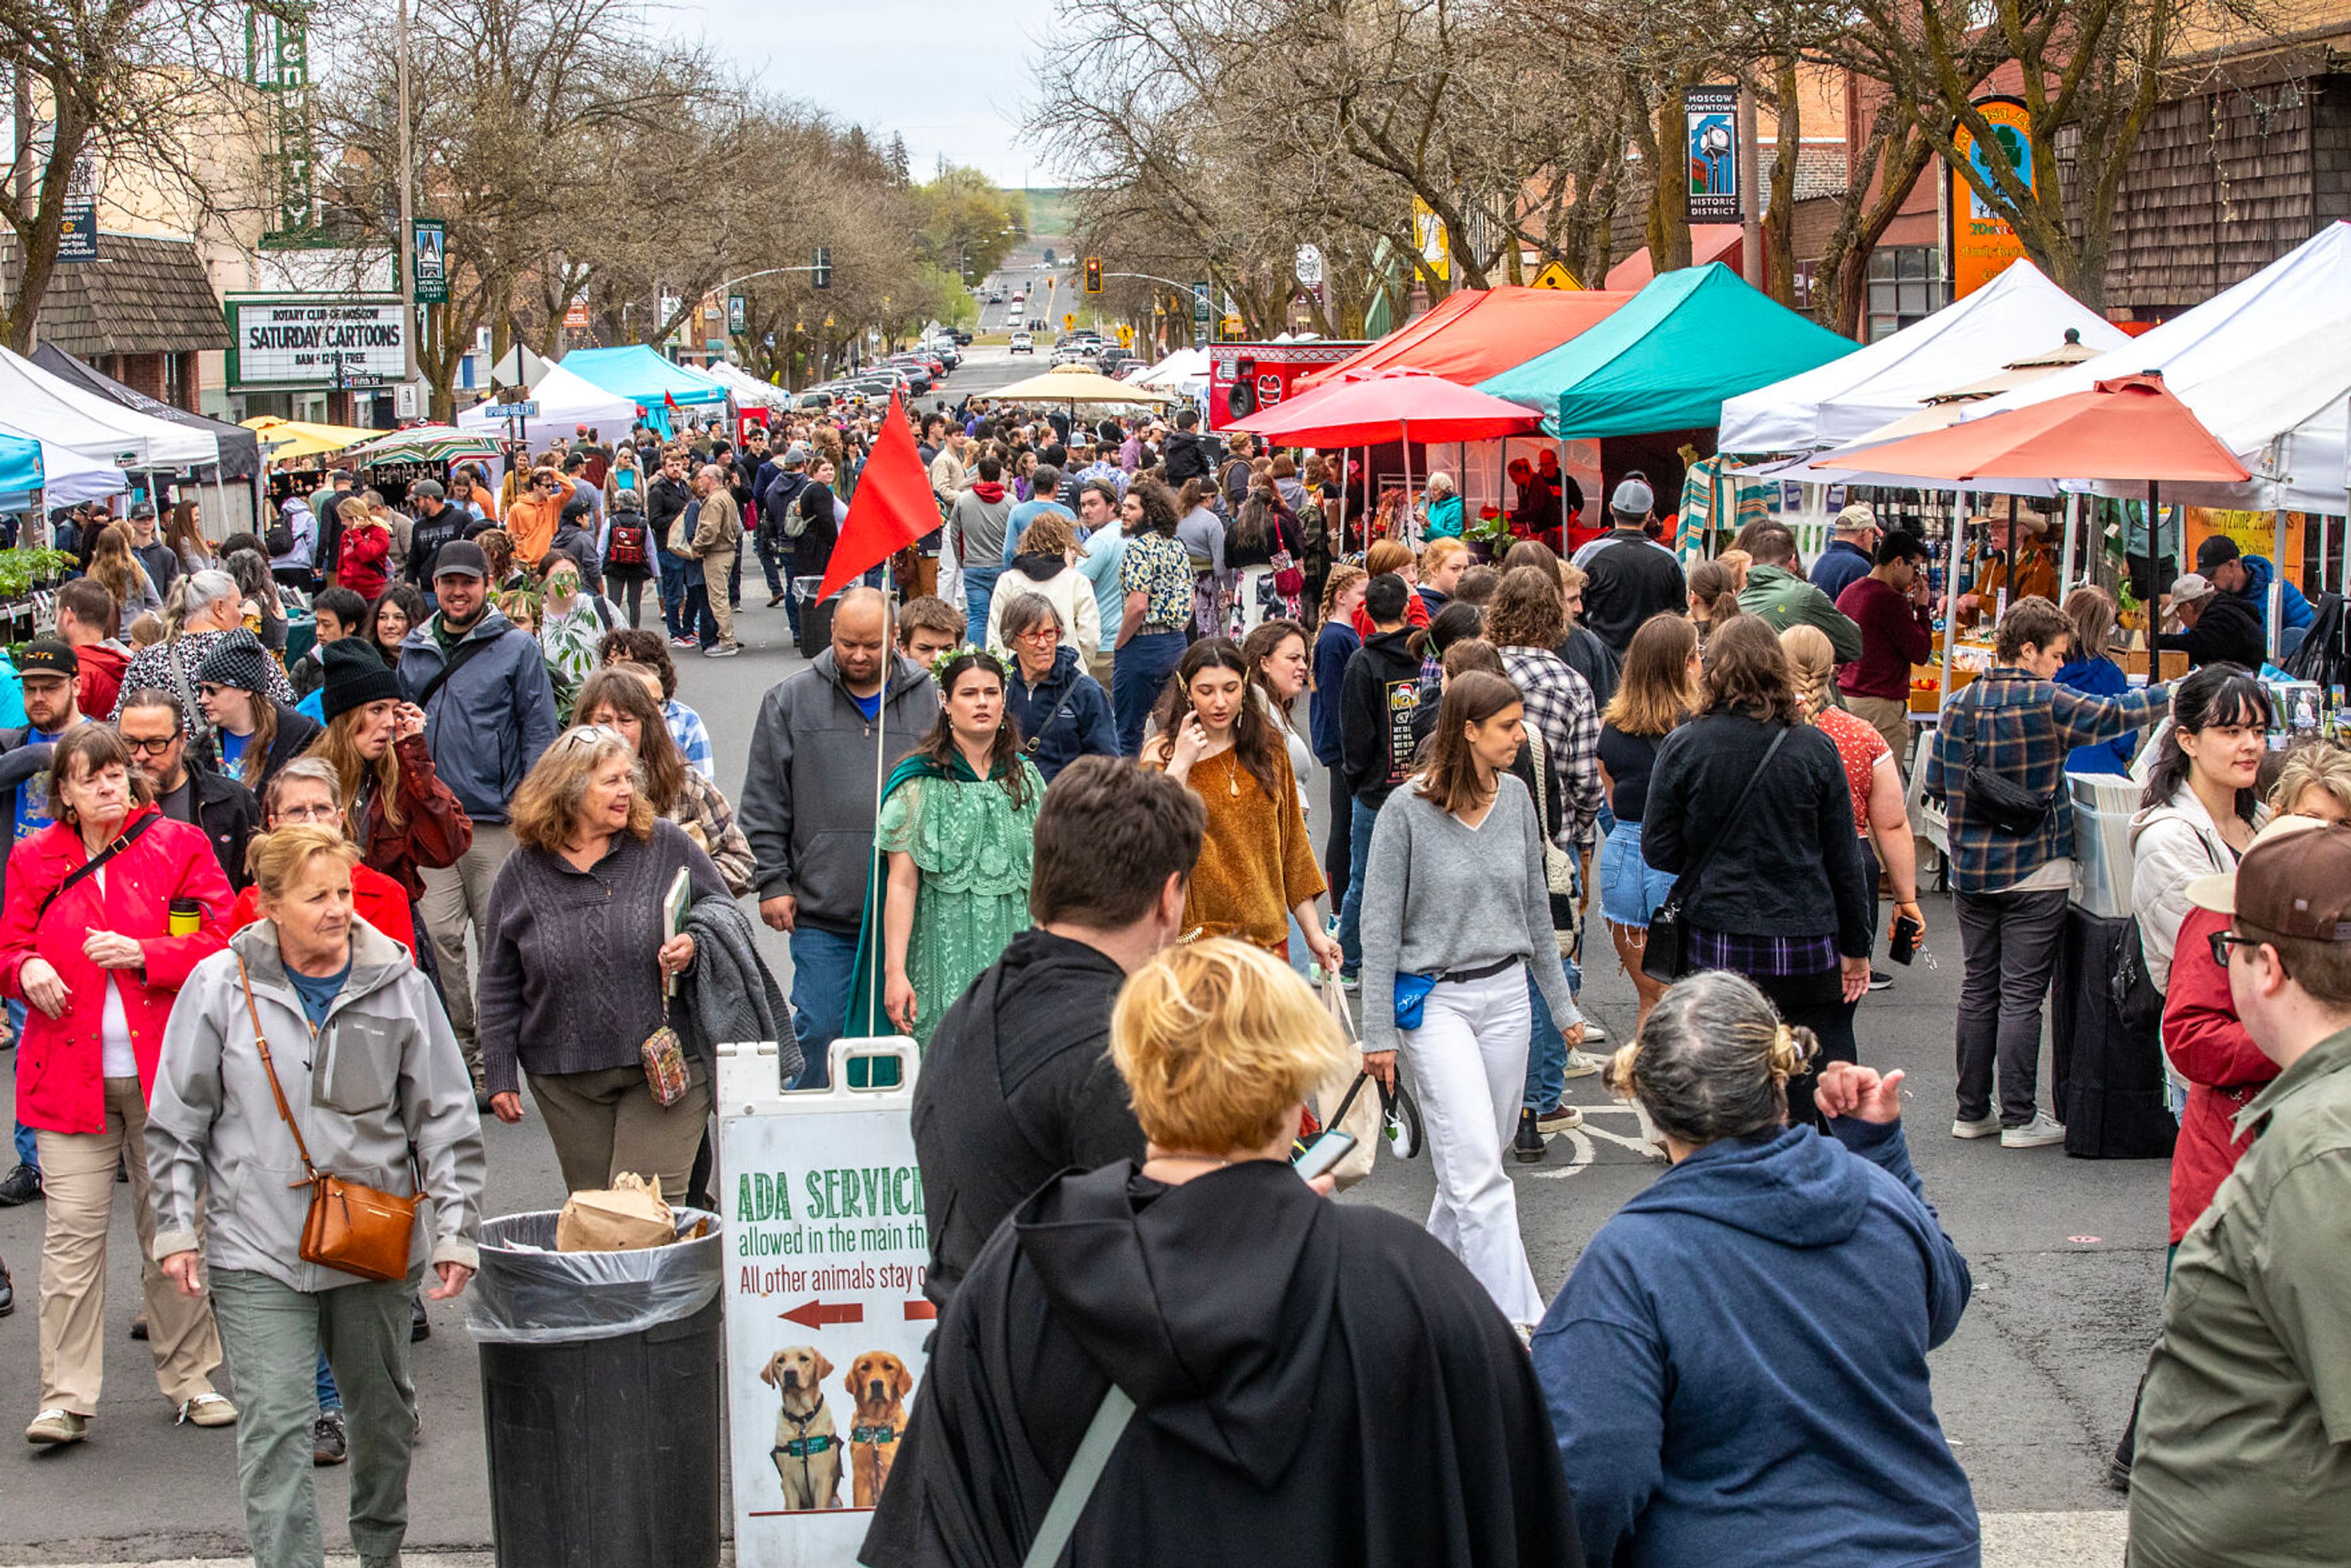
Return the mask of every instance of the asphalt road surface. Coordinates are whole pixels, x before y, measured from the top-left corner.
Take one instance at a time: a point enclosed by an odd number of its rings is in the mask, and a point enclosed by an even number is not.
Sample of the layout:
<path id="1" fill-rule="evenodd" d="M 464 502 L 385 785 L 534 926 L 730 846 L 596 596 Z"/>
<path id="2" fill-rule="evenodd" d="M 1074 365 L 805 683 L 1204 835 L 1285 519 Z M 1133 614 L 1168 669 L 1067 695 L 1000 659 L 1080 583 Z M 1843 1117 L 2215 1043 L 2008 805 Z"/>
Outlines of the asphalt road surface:
<path id="1" fill-rule="evenodd" d="M 2122 1501 L 2100 1483 L 2105 1455 L 2120 1433 L 2157 1322 L 2166 1238 L 2166 1164 L 2071 1160 L 2059 1148 L 2012 1152 L 1949 1137 L 1954 1083 L 1950 1031 L 1959 978 L 1958 945 L 1947 901 L 1927 902 L 1932 957 L 1863 1004 L 1859 1028 L 1866 1061 L 1907 1071 L 1911 1149 L 1928 1193 L 1973 1266 L 1975 1294 L 1959 1333 L 1933 1359 L 1938 1408 L 1987 1520 L 1987 1561 L 2020 1564 L 2119 1563 Z M 127 1213 L 116 1214 L 107 1306 L 108 1383 L 88 1442 L 48 1453 L 0 1438 L 0 1563 L 83 1563 L 236 1557 L 243 1539 L 231 1433 L 177 1427 L 154 1385 L 146 1348 L 126 1338 L 136 1299 L 135 1244 Z M 476 1366 L 460 1301 L 433 1308 L 434 1336 L 414 1354 L 425 1427 L 411 1489 L 413 1556 L 486 1546 L 490 1537 Z M 1510 1166 L 1536 1278 L 1555 1289 L 1592 1231 L 1657 1172 L 1635 1145 L 1634 1120 L 1587 1077 L 1570 1083 L 1570 1097 L 1589 1113 L 1585 1130 L 1554 1138 L 1545 1163 Z M 711 663 L 681 652 L 682 695 L 708 722 L 726 792 L 739 793 L 750 726 L 764 689 L 799 668 L 781 610 L 767 611 L 755 560 L 746 559 L 741 659 Z M 0 1324 L 0 1420 L 29 1421 L 38 1401 L 37 1308 L 42 1209 L 0 1209 L 0 1255 L 15 1273 L 19 1308 Z M 534 1116 L 517 1127 L 487 1121 L 490 1214 L 557 1207 L 564 1192 L 544 1129 Z M 1426 1160 L 1390 1162 L 1345 1198 L 1424 1217 L 1434 1186 Z M 1633 994 L 1612 955 L 1588 959 L 1586 1005 L 1620 1041 L 1633 1020 Z M 319 1471 L 319 1499 L 330 1549 L 344 1549 L 345 1470 Z M 985 356 L 946 384 L 951 394 L 989 379 Z M 785 940 L 763 930 L 770 963 L 789 975 Z M 1854 1320 L 1842 1332 L 1865 1336 L 1876 1325 Z"/>

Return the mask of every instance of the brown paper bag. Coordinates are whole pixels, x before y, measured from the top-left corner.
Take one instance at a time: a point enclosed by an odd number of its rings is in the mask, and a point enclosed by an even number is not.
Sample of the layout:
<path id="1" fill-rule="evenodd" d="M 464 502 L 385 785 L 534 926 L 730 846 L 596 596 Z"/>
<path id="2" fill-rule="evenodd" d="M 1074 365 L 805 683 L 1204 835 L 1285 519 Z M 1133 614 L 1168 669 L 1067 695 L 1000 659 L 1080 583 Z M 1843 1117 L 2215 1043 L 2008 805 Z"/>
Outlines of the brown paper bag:
<path id="1" fill-rule="evenodd" d="M 573 1192 L 559 1216 L 556 1249 L 561 1252 L 608 1251 L 640 1249 L 667 1245 L 677 1239 L 674 1213 L 654 1185 L 634 1173 L 622 1173 L 611 1189 Z"/>

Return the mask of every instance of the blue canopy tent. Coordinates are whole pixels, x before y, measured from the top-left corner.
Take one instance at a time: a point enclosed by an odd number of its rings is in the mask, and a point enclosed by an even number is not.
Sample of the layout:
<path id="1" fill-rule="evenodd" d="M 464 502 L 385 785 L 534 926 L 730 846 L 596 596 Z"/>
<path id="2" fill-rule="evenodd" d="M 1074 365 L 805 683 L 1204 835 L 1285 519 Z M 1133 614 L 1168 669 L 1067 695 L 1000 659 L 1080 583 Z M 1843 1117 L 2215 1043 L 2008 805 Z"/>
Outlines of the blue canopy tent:
<path id="1" fill-rule="evenodd" d="M 648 345 L 627 346 L 575 350 L 563 357 L 560 368 L 615 395 L 630 398 L 645 410 L 648 421 L 668 434 L 667 410 L 726 405 L 729 394 L 724 384 L 700 371 L 672 362 Z"/>
<path id="2" fill-rule="evenodd" d="M 0 497 L 16 497 L 42 488 L 44 475 L 40 443 L 31 438 L 0 434 Z"/>

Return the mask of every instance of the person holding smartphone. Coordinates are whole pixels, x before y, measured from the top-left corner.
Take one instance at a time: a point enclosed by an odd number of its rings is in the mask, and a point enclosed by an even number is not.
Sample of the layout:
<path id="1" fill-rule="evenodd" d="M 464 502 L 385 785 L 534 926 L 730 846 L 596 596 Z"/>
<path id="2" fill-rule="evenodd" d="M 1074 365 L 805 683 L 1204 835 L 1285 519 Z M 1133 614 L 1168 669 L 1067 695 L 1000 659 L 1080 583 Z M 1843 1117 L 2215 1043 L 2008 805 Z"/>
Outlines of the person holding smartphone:
<path id="1" fill-rule="evenodd" d="M 1337 973 L 1341 961 L 1340 945 L 1324 932 L 1316 904 L 1326 889 L 1307 830 L 1286 746 L 1274 718 L 1251 693 L 1249 662 L 1240 647 L 1227 638 L 1207 638 L 1192 645 L 1178 663 L 1176 680 L 1158 705 L 1155 737 L 1144 748 L 1141 765 L 1186 784 L 1207 805 L 1207 828 L 1186 897 L 1186 927 L 1204 934 L 1234 936 L 1287 958 L 1290 921 L 1294 917 L 1308 950 L 1328 973 Z"/>

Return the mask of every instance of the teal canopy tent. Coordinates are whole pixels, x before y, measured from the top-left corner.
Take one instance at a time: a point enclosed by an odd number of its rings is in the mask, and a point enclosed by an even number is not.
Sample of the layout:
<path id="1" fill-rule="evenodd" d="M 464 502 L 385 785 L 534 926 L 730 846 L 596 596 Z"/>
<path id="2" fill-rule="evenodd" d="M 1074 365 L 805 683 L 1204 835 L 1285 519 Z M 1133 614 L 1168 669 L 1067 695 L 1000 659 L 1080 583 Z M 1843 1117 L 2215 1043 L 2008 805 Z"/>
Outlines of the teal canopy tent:
<path id="1" fill-rule="evenodd" d="M 1858 345 L 1782 307 L 1718 263 L 1666 273 L 1648 283 L 1629 303 L 1559 348 L 1480 382 L 1478 390 L 1541 412 L 1548 432 L 1567 439 L 1620 436 L 1716 426 L 1724 400 L 1817 367 L 1854 350 Z"/>
<path id="2" fill-rule="evenodd" d="M 672 362 L 645 344 L 609 348 L 574 350 L 562 358 L 561 368 L 611 393 L 630 398 L 651 410 L 664 407 L 664 398 L 680 407 L 725 404 L 728 393 L 723 384 L 697 371 Z"/>
<path id="3" fill-rule="evenodd" d="M 43 486 L 43 463 L 40 442 L 30 438 L 0 434 L 0 496 L 13 497 L 41 489 Z"/>

